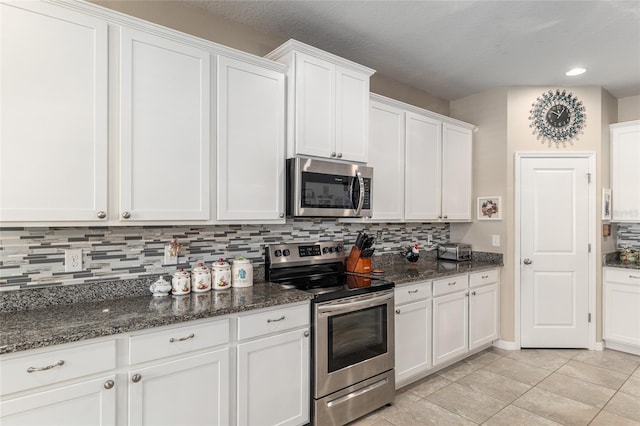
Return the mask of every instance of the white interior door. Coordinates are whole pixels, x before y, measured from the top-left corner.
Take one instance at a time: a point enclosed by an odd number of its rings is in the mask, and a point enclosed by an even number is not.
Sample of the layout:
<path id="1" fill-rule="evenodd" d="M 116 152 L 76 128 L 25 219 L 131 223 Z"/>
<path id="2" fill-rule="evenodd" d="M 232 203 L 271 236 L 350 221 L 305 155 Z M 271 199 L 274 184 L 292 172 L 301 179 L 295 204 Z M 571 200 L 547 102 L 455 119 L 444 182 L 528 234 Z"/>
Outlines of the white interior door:
<path id="1" fill-rule="evenodd" d="M 520 275 L 521 347 L 587 348 L 589 344 L 589 229 L 590 218 L 589 185 L 590 162 L 588 158 L 563 157 L 522 158 L 520 165 L 520 183 L 518 188 L 520 196 Z"/>

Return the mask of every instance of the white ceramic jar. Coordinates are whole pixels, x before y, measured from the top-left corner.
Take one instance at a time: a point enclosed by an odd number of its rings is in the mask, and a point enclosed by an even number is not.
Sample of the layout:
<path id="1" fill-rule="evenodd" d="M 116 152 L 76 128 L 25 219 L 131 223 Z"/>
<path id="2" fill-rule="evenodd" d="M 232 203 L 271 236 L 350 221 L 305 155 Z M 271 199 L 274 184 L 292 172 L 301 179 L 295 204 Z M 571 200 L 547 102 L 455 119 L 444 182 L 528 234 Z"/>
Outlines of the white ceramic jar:
<path id="1" fill-rule="evenodd" d="M 231 288 L 231 269 L 229 263 L 225 261 L 221 258 L 218 262 L 212 264 L 212 279 L 213 283 L 212 286 L 214 290 L 225 290 Z"/>
<path id="2" fill-rule="evenodd" d="M 149 290 L 153 293 L 153 296 L 158 297 L 167 296 L 173 287 L 164 279 L 161 275 L 160 278 L 150 286 Z"/>
<path id="3" fill-rule="evenodd" d="M 172 278 L 172 295 L 182 295 L 190 293 L 191 289 L 190 280 L 190 274 L 182 269 L 181 269 L 175 273 Z"/>
<path id="4" fill-rule="evenodd" d="M 191 290 L 194 292 L 205 292 L 211 290 L 211 275 L 209 269 L 202 263 L 200 263 L 199 266 L 194 269 L 191 274 Z"/>
<path id="5" fill-rule="evenodd" d="M 233 262 L 232 271 L 232 287 L 242 288 L 243 287 L 249 287 L 253 285 L 253 266 L 249 260 L 239 255 Z"/>

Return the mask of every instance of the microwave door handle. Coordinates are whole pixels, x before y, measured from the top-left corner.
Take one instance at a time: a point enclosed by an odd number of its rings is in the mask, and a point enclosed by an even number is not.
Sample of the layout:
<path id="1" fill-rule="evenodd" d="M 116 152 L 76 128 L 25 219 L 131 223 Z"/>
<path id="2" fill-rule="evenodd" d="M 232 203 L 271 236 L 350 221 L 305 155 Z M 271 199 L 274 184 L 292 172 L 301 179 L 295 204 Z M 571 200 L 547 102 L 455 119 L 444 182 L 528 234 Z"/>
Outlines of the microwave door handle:
<path id="1" fill-rule="evenodd" d="M 358 205 L 355 211 L 355 216 L 359 216 L 363 207 L 364 201 L 365 191 L 364 184 L 364 180 L 360 172 L 356 172 L 356 178 L 358 182 L 359 188 L 360 188 L 359 195 Z"/>

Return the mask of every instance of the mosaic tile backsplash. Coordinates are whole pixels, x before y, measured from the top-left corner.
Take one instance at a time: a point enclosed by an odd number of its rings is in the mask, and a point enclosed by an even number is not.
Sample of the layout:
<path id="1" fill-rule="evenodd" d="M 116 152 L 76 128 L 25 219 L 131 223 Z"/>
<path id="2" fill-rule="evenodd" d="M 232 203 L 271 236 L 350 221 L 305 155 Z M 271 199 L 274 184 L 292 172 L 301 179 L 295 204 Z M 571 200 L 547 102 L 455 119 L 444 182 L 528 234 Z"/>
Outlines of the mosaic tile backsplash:
<path id="1" fill-rule="evenodd" d="M 623 224 L 619 223 L 617 226 L 617 249 L 627 248 L 631 248 L 636 250 L 640 250 L 640 223 L 630 224 Z"/>
<path id="2" fill-rule="evenodd" d="M 0 291 L 149 277 L 161 274 L 170 275 L 179 268 L 191 269 L 201 262 L 209 264 L 220 258 L 232 259 L 237 256 L 245 256 L 256 264 L 264 264 L 264 245 L 282 242 L 299 242 L 324 240 L 342 240 L 348 248 L 354 243 L 358 230 L 379 236 L 375 246 L 378 252 L 398 252 L 402 247 L 414 242 L 425 246 L 429 235 L 437 243 L 449 242 L 450 229 L 448 224 L 361 224 L 341 223 L 326 219 L 308 220 L 289 220 L 283 225 L 162 226 L 132 227 L 0 228 Z M 81 249 L 83 254 L 83 271 L 70 273 L 64 272 L 64 249 Z M 177 265 L 163 265 L 164 249 L 175 238 L 182 247 Z"/>

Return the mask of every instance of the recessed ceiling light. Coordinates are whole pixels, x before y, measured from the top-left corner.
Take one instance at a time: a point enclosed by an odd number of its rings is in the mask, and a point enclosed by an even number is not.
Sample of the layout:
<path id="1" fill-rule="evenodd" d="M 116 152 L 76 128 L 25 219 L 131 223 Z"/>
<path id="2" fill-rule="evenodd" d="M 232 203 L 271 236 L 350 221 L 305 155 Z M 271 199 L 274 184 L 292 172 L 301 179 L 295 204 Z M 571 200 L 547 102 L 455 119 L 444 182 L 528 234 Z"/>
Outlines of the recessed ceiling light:
<path id="1" fill-rule="evenodd" d="M 586 72 L 586 69 L 584 68 L 573 68 L 565 73 L 566 76 L 575 76 L 580 75 Z"/>

